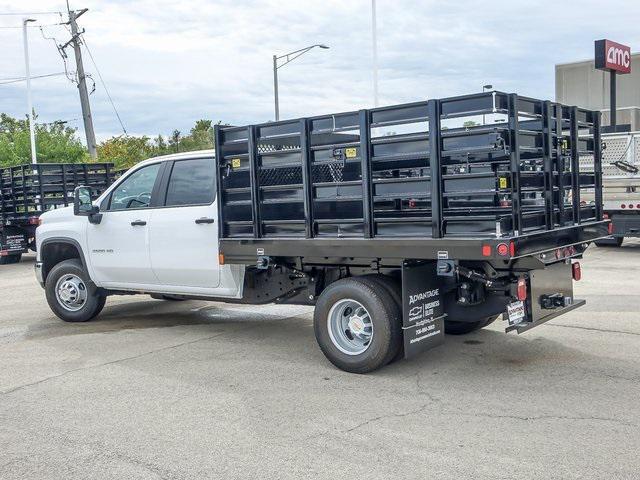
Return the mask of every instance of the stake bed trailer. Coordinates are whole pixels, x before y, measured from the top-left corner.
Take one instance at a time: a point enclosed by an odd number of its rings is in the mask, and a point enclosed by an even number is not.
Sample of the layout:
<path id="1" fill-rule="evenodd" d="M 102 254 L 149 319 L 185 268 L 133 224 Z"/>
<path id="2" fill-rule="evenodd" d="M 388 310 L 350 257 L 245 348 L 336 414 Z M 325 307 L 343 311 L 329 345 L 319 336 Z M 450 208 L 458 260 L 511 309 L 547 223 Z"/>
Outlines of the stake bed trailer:
<path id="1" fill-rule="evenodd" d="M 524 331 L 585 303 L 573 298 L 571 260 L 581 256 L 588 243 L 607 234 L 607 224 L 603 221 L 600 155 L 600 113 L 500 92 L 491 92 L 417 103 L 241 127 L 218 126 L 215 131 L 220 227 L 220 251 L 226 263 L 255 264 L 258 269 L 284 268 L 317 275 L 337 269 L 343 274 L 382 273 L 403 279 L 405 355 L 416 349 L 411 341 L 421 336 L 424 320 L 443 326 L 437 317 L 448 314 L 451 325 L 488 318 L 509 311 L 514 313 L 505 330 Z M 442 306 L 415 321 L 411 316 L 410 292 L 441 289 Z M 517 296 L 518 279 L 525 279 L 528 292 L 523 308 L 510 308 Z M 314 282 L 299 299 L 313 303 L 322 290 L 322 281 Z M 580 171 L 580 157 L 589 155 L 595 158 L 595 171 Z M 464 123 L 490 114 L 495 121 L 490 125 Z M 424 273 L 411 276 L 418 286 L 409 287 L 404 281 L 416 267 Z M 586 191 L 596 198 L 588 204 L 579 199 Z"/>
<path id="2" fill-rule="evenodd" d="M 608 236 L 608 220 L 603 219 L 599 113 L 498 91 L 444 99 L 240 127 L 215 126 L 215 150 L 173 155 L 145 161 L 130 170 L 92 204 L 90 188 L 76 188 L 73 213 L 68 209 L 46 213 L 38 230 L 36 273 L 53 311 L 65 321 L 87 321 L 99 314 L 108 295 L 142 293 L 165 299 L 204 299 L 246 304 L 287 303 L 315 305 L 314 330 L 320 348 L 330 361 L 347 372 L 370 372 L 402 356 L 408 358 L 443 342 L 444 333 L 463 334 L 482 328 L 503 314 L 507 331 L 523 332 L 585 303 L 573 296 L 573 281 L 581 278 L 579 259 L 590 242 Z M 580 157 L 592 155 L 596 172 L 580 169 Z M 475 123 L 486 115 L 491 124 Z M 580 200 L 590 192 L 593 202 Z"/>
<path id="3" fill-rule="evenodd" d="M 602 155 L 603 199 L 603 209 L 605 217 L 611 220 L 611 237 L 595 242 L 598 246 L 621 246 L 625 237 L 640 237 L 640 132 L 630 132 L 626 133 L 610 133 L 602 135 L 603 148 Z M 585 156 L 581 161 L 581 168 L 593 169 L 593 159 L 589 156 Z M 592 194 L 590 199 L 594 199 Z"/>
<path id="4" fill-rule="evenodd" d="M 80 185 L 91 186 L 96 197 L 110 185 L 114 178 L 112 164 L 104 163 L 67 164 L 63 163 L 44 163 L 33 165 L 29 164 L 0 168 L 0 264 L 17 263 L 20 259 L 22 254 L 35 249 L 35 232 L 39 222 L 39 216 L 46 211 L 57 208 L 72 205 L 74 189 Z"/>

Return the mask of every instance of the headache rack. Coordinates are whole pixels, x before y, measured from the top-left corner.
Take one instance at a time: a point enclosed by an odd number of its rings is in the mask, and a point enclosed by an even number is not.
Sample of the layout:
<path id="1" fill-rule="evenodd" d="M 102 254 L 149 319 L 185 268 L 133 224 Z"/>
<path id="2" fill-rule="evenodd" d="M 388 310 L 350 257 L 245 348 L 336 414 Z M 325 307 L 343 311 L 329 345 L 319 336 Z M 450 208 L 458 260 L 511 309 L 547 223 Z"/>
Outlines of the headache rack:
<path id="1" fill-rule="evenodd" d="M 299 239 L 322 238 L 491 239 L 539 233 L 602 220 L 600 113 L 502 92 L 490 92 L 321 116 L 238 127 L 216 126 L 215 133 L 221 240 Z M 580 157 L 587 155 L 594 159 L 592 171 L 580 171 Z M 580 200 L 585 191 L 591 193 L 591 203 Z"/>
<path id="2" fill-rule="evenodd" d="M 0 225 L 6 225 L 28 223 L 30 218 L 37 217 L 45 211 L 73 204 L 74 189 L 78 186 L 91 186 L 97 196 L 102 193 L 114 181 L 113 164 L 109 163 L 43 163 L 34 165 L 30 164 L 0 168 Z"/>

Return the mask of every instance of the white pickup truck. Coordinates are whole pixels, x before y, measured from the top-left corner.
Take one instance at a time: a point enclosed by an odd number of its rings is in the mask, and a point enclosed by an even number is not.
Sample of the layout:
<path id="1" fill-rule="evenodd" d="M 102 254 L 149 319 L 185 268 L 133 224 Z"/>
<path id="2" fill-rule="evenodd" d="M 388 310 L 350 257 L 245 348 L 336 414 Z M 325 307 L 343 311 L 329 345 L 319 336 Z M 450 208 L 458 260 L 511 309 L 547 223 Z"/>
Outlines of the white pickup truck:
<path id="1" fill-rule="evenodd" d="M 49 211 L 41 216 L 41 224 L 37 230 L 37 252 L 36 272 L 41 284 L 45 286 L 48 301 L 54 313 L 66 321 L 87 321 L 100 313 L 104 305 L 107 292 L 143 292 L 174 300 L 182 296 L 240 298 L 242 291 L 244 269 L 236 265 L 220 265 L 218 250 L 217 206 L 215 201 L 214 156 L 212 150 L 157 158 L 140 163 L 92 204 L 88 200 L 88 191 L 80 190 L 80 212 L 71 207 Z"/>
<path id="2" fill-rule="evenodd" d="M 284 303 L 314 305 L 314 332 L 321 350 L 332 363 L 344 370 L 363 374 L 403 356 L 407 359 L 443 342 L 444 333 L 463 334 L 485 327 L 502 315 L 506 330 L 520 333 L 585 304 L 573 296 L 573 283 L 582 277 L 579 260 L 589 243 L 609 235 L 599 203 L 584 205 L 578 201 L 580 190 L 594 189 L 601 199 L 600 176 L 576 168 L 581 151 L 600 146 L 589 137 L 579 137 L 578 126 L 590 126 L 598 132 L 598 114 L 496 92 L 391 107 L 239 127 L 216 126 L 215 149 L 156 158 L 137 164 L 97 198 L 89 185 L 75 188 L 73 206 L 44 213 L 36 233 L 37 251 L 36 274 L 54 313 L 65 321 L 84 322 L 99 315 L 109 295 L 145 294 L 166 300 L 201 299 L 250 304 Z M 462 118 L 496 111 L 504 113 L 505 123 L 488 127 L 441 128 L 440 120 L 449 116 Z M 376 135 L 376 128 L 389 124 L 412 126 L 414 133 Z M 564 119 L 553 132 L 543 127 L 559 116 Z M 519 126 L 518 117 L 527 116 L 539 119 Z M 544 191 L 554 183 L 562 195 Z M 573 171 L 564 168 L 571 160 Z"/>

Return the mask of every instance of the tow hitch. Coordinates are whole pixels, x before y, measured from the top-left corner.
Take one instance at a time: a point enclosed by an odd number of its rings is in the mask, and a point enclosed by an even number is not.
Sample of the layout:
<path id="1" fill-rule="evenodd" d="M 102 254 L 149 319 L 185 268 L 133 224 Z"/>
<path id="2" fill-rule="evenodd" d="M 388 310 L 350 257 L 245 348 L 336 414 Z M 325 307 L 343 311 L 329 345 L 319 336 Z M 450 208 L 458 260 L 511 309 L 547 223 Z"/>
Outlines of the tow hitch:
<path id="1" fill-rule="evenodd" d="M 552 294 L 545 294 L 541 295 L 540 300 L 540 304 L 542 309 L 553 309 L 567 307 L 573 303 L 573 298 L 565 296 L 561 293 L 554 293 Z"/>

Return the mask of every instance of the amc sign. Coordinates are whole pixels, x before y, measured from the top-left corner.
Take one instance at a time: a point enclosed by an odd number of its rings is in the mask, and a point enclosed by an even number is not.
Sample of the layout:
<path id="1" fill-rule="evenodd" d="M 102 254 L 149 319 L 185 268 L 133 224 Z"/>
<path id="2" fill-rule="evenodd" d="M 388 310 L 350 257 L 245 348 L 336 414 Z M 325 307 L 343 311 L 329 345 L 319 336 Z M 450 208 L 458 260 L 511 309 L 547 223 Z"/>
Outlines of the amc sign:
<path id="1" fill-rule="evenodd" d="M 630 47 L 606 39 L 595 41 L 595 68 L 603 70 L 612 71 L 623 74 L 627 74 L 631 72 L 631 54 Z"/>

